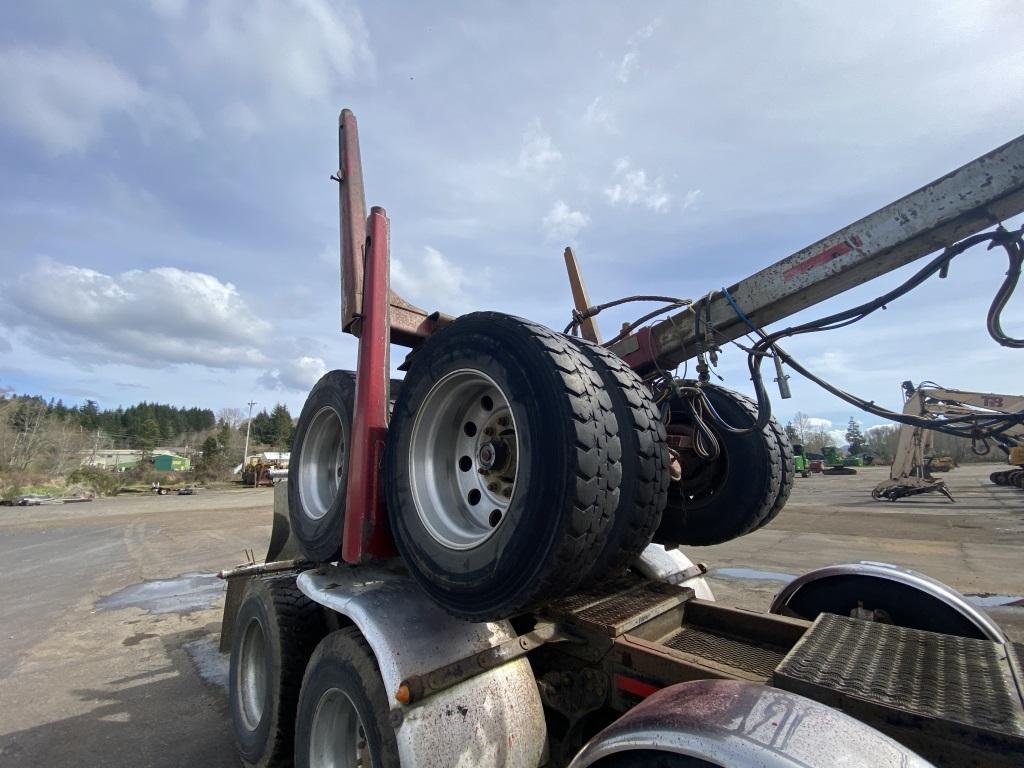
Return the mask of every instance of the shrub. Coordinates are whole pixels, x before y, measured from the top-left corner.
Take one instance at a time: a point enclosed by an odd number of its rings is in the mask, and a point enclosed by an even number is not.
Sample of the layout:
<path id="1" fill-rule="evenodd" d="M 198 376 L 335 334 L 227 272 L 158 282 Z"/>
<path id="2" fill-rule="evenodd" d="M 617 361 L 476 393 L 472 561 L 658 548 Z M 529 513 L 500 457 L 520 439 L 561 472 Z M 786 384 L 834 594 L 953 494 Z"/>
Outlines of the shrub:
<path id="1" fill-rule="evenodd" d="M 79 485 L 88 488 L 97 495 L 102 496 L 115 495 L 123 486 L 123 478 L 116 473 L 101 468 L 84 466 L 76 469 L 67 476 L 67 485 Z"/>

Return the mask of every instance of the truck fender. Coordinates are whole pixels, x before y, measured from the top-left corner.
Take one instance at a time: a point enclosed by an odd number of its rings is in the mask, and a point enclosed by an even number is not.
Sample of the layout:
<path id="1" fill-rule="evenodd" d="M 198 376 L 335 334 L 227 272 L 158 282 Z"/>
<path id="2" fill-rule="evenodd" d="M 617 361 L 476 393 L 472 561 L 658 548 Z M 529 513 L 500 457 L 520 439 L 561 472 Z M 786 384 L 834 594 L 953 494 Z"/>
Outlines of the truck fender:
<path id="1" fill-rule="evenodd" d="M 652 543 L 646 547 L 633 565 L 636 570 L 650 580 L 661 581 L 686 587 L 692 588 L 697 598 L 710 601 L 715 599 L 711 589 L 703 575 L 706 570 L 703 564 L 695 564 L 677 548 L 669 549 L 660 544 Z"/>
<path id="2" fill-rule="evenodd" d="M 891 602 L 892 606 L 866 603 L 863 607 L 869 610 L 891 608 L 904 611 L 903 617 L 892 616 L 892 623 L 901 626 L 1005 643 L 1006 638 L 999 626 L 986 614 L 969 603 L 963 595 L 949 586 L 920 572 L 890 564 L 871 561 L 832 565 L 809 571 L 788 584 L 777 593 L 770 607 L 770 613 L 797 616 L 812 620 L 821 612 L 841 613 L 845 616 L 858 607 L 855 599 L 847 595 L 856 596 L 860 590 L 882 587 L 885 597 L 874 599 Z"/>
<path id="3" fill-rule="evenodd" d="M 595 736 L 575 757 L 568 768 L 600 768 L 606 759 L 618 754 L 620 759 L 607 761 L 614 765 L 643 765 L 651 762 L 652 753 L 680 756 L 679 764 L 771 768 L 831 768 L 840 765 L 852 768 L 925 768 L 931 765 L 907 748 L 868 725 L 830 707 L 796 694 L 755 683 L 723 680 L 702 680 L 673 685 L 652 695 Z M 635 761 L 629 761 L 623 753 L 635 753 Z M 667 765 L 675 765 L 670 759 L 662 761 Z"/>
<path id="4" fill-rule="evenodd" d="M 396 736 L 402 766 L 520 766 L 533 768 L 540 763 L 546 741 L 546 726 L 539 694 L 529 661 L 523 658 L 492 668 L 439 693 L 404 707 L 391 698 L 391 720 Z M 360 630 L 375 655 L 386 690 L 392 698 L 404 679 L 432 671 L 517 636 L 509 622 L 472 623 L 454 618 L 429 599 L 407 575 L 381 567 L 361 565 L 357 567 L 325 566 L 299 574 L 298 588 L 311 599 L 352 622 Z"/>

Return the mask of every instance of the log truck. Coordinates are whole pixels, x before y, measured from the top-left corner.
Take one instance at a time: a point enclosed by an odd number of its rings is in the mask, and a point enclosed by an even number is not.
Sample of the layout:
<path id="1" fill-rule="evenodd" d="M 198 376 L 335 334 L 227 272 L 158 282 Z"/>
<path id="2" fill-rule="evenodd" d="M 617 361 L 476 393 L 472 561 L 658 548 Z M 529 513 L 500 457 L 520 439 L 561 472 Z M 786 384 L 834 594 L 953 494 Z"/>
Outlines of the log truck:
<path id="1" fill-rule="evenodd" d="M 366 212 L 356 119 L 345 109 L 339 119 L 342 330 L 359 338 L 357 370 L 328 372 L 310 391 L 297 426 L 287 481 L 275 487 L 274 527 L 265 561 L 222 572 L 228 583 L 220 644 L 230 652 L 229 709 L 240 759 L 248 766 L 749 766 L 1010 766 L 1024 763 L 1023 653 L 993 621 L 949 587 L 920 573 L 881 563 L 845 563 L 806 573 L 783 588 L 765 614 L 716 603 L 703 573 L 678 547 L 720 543 L 768 526 L 784 507 L 793 483 L 792 449 L 756 376 L 762 360 L 773 359 L 784 388 L 783 364 L 804 372 L 777 342 L 807 327 L 768 332 L 767 325 L 939 250 L 922 275 L 932 274 L 978 238 L 1003 246 L 1020 273 L 1020 233 L 992 227 L 1024 210 L 1024 135 L 743 280 L 693 301 L 669 300 L 663 319 L 651 312 L 603 344 L 574 254 L 566 254 L 575 309 L 565 333 L 501 312 L 476 312 L 458 317 L 414 307 L 389 288 L 389 218 L 381 206 Z M 751 332 L 757 336 L 750 356 L 758 402 L 711 383 L 706 371 L 722 346 Z M 991 334 L 1007 347 L 1020 343 L 1003 334 L 998 317 L 1017 280 L 1007 277 L 988 320 Z M 389 380 L 389 345 L 408 347 L 400 387 Z M 696 360 L 696 379 L 677 379 L 671 372 L 685 360 Z"/>

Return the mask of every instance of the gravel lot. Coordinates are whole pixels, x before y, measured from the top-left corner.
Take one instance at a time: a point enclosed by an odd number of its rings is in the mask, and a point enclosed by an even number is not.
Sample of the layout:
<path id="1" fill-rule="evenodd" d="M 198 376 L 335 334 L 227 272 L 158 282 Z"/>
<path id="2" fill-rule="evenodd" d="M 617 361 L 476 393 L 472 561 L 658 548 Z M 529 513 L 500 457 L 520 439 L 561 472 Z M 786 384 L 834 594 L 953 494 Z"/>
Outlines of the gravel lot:
<path id="1" fill-rule="evenodd" d="M 237 766 L 226 718 L 225 661 L 216 651 L 223 592 L 212 573 L 240 562 L 247 547 L 262 555 L 270 534 L 271 490 L 213 491 L 194 496 L 126 497 L 68 506 L 0 509 L 0 766 Z M 707 562 L 719 601 L 762 611 L 785 580 L 810 568 L 841 561 L 872 559 L 908 565 L 945 581 L 984 605 L 1017 641 L 1024 641 L 1024 606 L 1011 606 L 1024 592 L 1024 492 L 988 484 L 989 464 L 956 469 L 946 477 L 958 503 L 931 496 L 885 504 L 870 500 L 869 489 L 886 474 L 885 468 L 863 468 L 856 476 L 799 478 L 789 505 L 769 528 L 725 545 L 688 550 L 693 559 Z"/>

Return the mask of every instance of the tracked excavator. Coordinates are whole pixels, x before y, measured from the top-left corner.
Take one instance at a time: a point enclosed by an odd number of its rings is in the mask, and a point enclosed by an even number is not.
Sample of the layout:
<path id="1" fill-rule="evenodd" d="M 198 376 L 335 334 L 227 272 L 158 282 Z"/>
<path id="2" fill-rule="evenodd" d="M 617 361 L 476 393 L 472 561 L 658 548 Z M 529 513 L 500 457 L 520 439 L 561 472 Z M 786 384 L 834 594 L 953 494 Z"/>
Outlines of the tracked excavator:
<path id="1" fill-rule="evenodd" d="M 963 424 L 1003 422 L 1004 429 L 990 438 L 997 448 L 1008 454 L 1024 440 L 1024 396 L 974 392 L 942 388 L 932 382 L 923 382 L 915 388 L 911 381 L 904 381 L 902 385 L 904 397 L 903 414 L 933 419 L 934 428 L 919 425 L 904 424 L 900 430 L 896 452 L 889 479 L 878 484 L 872 491 L 872 498 L 893 501 L 909 496 L 937 492 L 954 501 L 953 497 L 944 481 L 929 477 L 927 455 L 934 433 L 953 420 Z M 992 445 L 987 441 L 976 441 L 972 447 L 980 456 L 991 452 Z M 993 474 L 993 482 L 999 483 Z"/>

